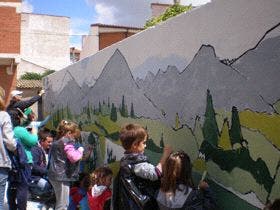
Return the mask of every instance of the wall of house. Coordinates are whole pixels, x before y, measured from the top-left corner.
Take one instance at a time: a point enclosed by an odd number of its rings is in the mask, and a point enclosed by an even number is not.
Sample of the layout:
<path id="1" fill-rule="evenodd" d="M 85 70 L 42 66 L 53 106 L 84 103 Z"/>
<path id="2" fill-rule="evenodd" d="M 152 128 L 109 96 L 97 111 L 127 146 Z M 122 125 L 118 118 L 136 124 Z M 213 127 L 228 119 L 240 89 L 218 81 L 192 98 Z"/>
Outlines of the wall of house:
<path id="1" fill-rule="evenodd" d="M 139 123 L 148 130 L 149 136 L 146 152 L 153 163 L 157 162 L 161 154 L 163 145 L 171 144 L 174 150 L 181 149 L 188 153 L 192 161 L 195 179 L 199 180 L 204 170 L 208 172 L 207 178 L 218 199 L 219 209 L 259 209 L 269 200 L 273 200 L 280 196 L 280 124 L 280 71 L 280 1 L 270 0 L 213 0 L 212 2 L 183 14 L 113 45 L 62 70 L 49 76 L 43 81 L 47 91 L 44 102 L 45 112 L 52 114 L 52 126 L 55 127 L 62 118 L 75 121 L 83 131 L 88 132 L 88 139 L 84 139 L 84 144 L 91 146 L 94 138 L 94 148 L 100 148 L 96 153 L 99 158 L 92 157 L 93 166 L 104 162 L 115 168 L 122 155 L 123 150 L 118 143 L 118 131 L 124 123 L 130 122 Z M 98 156 L 100 151 L 104 155 Z"/>
<path id="2" fill-rule="evenodd" d="M 21 33 L 20 29 L 21 19 L 21 0 L 1 0 L 0 3 L 0 46 L 0 85 L 5 91 L 5 100 L 7 104 L 9 98 L 9 94 L 11 90 L 15 88 L 16 84 L 16 77 L 17 63 L 19 62 L 20 52 L 20 39 Z"/>
<path id="3" fill-rule="evenodd" d="M 99 50 L 101 50 L 111 45 L 128 37 L 134 34 L 135 33 L 127 32 L 112 32 L 108 33 L 100 33 L 99 36 Z"/>
<path id="4" fill-rule="evenodd" d="M 69 42 L 70 20 L 68 17 L 53 16 L 47 15 L 30 14 L 26 13 L 22 13 L 21 28 L 22 35 L 21 38 L 21 57 L 26 61 L 19 66 L 19 76 L 26 71 L 30 71 L 28 62 L 32 64 L 40 66 L 43 68 L 53 70 L 59 70 L 65 67 L 70 64 L 69 51 Z"/>
<path id="5" fill-rule="evenodd" d="M 104 49 L 104 48 L 122 40 L 128 37 L 141 31 L 141 29 L 130 28 L 122 27 L 114 27 L 106 26 L 92 25 L 88 36 L 83 36 L 82 43 L 81 59 L 85 58 L 96 53 L 100 50 Z"/>
<path id="6" fill-rule="evenodd" d="M 9 94 L 12 90 L 16 89 L 16 79 L 17 71 L 15 66 L 12 74 L 7 74 L 7 67 L 10 68 L 10 66 L 4 65 L 0 65 L 0 85 L 5 91 L 5 98 L 6 105 L 9 101 Z"/>
<path id="7" fill-rule="evenodd" d="M 20 20 L 21 16 L 20 13 L 16 13 L 16 8 L 14 7 L 5 7 L 0 5 L 0 23 L 1 27 L 0 32 L 0 44 L 1 42 L 0 49 L 0 53 L 12 53 L 12 54 L 16 53 L 20 53 Z"/>

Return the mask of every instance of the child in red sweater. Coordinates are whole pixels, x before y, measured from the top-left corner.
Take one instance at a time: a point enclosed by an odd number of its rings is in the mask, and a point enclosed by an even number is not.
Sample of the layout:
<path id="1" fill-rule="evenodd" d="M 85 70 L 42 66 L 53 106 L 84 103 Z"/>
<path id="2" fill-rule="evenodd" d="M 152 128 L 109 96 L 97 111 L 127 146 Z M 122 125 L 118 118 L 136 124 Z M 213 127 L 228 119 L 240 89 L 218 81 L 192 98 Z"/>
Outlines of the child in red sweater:
<path id="1" fill-rule="evenodd" d="M 112 194 L 110 187 L 112 183 L 112 178 L 113 174 L 111 169 L 107 167 L 99 167 L 92 174 L 94 185 L 92 188 L 91 197 L 90 195 L 88 199 L 89 203 L 89 206 L 91 210 L 105 210 L 110 209 L 111 198 Z"/>

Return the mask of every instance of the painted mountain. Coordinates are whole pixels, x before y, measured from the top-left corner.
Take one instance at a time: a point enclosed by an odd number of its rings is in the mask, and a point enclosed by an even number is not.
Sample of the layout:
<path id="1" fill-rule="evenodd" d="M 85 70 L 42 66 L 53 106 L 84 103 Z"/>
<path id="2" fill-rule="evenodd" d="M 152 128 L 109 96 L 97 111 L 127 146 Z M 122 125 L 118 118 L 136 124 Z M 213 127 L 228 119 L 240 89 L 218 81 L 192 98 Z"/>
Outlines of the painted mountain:
<path id="1" fill-rule="evenodd" d="M 266 101 L 270 104 L 274 104 L 280 97 L 280 58 L 280 36 L 276 36 L 278 37 L 269 38 L 261 42 L 256 48 L 251 50 L 247 52 L 231 66 L 236 69 L 241 73 L 246 76 L 248 84 Z"/>
<path id="2" fill-rule="evenodd" d="M 84 82 L 81 88 L 74 78 L 75 77 L 72 77 L 71 73 L 67 71 L 65 75 L 65 79 L 67 77 L 68 82 L 66 84 L 61 91 L 57 93 L 53 93 L 52 91 L 47 91 L 47 95 L 46 96 L 50 102 L 46 108 L 48 110 L 55 110 L 67 106 L 73 113 L 78 114 L 80 113 L 82 108 L 81 109 L 80 103 L 86 96 L 87 91 L 88 93 L 89 87 Z M 51 109 L 49 108 L 52 107 Z"/>
<path id="3" fill-rule="evenodd" d="M 138 86 L 134 80 L 128 65 L 125 59 L 119 50 L 116 50 L 105 66 L 101 74 L 94 85 L 89 90 L 86 98 L 82 101 L 82 105 L 85 107 L 89 102 L 96 106 L 109 98 L 111 103 L 114 103 L 117 108 L 121 104 L 123 95 L 125 98 L 125 103 L 129 105 L 133 103 L 134 111 L 138 117 L 142 116 L 147 118 L 158 119 L 162 118 L 161 112 L 157 108 L 144 94 L 144 93 Z"/>
<path id="4" fill-rule="evenodd" d="M 182 121 L 192 126 L 194 123 L 195 116 L 203 116 L 205 109 L 205 101 L 207 89 L 211 90 L 216 109 L 222 109 L 230 111 L 232 106 L 237 105 L 240 110 L 249 109 L 260 112 L 272 112 L 273 110 L 269 104 L 265 102 L 255 89 L 248 83 L 247 79 L 238 72 L 229 66 L 222 63 L 216 56 L 212 46 L 203 45 L 194 58 L 184 71 L 178 74 L 174 68 L 170 68 L 164 73 L 159 72 L 156 76 L 152 85 L 146 92 L 146 93 L 156 105 L 166 113 L 166 117 L 169 123 L 174 124 L 176 113 L 178 113 Z"/>

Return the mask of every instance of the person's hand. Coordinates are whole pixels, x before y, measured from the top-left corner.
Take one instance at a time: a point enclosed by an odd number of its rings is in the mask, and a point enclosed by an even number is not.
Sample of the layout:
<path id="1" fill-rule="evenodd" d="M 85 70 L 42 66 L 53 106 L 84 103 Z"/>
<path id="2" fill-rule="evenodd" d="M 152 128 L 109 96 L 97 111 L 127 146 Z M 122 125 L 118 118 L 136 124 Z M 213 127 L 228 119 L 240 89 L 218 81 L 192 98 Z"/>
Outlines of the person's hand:
<path id="1" fill-rule="evenodd" d="M 38 95 L 41 96 L 45 93 L 45 90 L 42 89 L 42 91 L 41 89 Z"/>
<path id="2" fill-rule="evenodd" d="M 199 189 L 204 190 L 208 188 L 209 187 L 208 183 L 204 181 L 200 181 L 199 186 L 198 185 Z"/>
<path id="3" fill-rule="evenodd" d="M 166 145 L 163 150 L 163 154 L 162 158 L 165 160 L 169 157 L 172 152 L 172 147 L 170 145 Z"/>

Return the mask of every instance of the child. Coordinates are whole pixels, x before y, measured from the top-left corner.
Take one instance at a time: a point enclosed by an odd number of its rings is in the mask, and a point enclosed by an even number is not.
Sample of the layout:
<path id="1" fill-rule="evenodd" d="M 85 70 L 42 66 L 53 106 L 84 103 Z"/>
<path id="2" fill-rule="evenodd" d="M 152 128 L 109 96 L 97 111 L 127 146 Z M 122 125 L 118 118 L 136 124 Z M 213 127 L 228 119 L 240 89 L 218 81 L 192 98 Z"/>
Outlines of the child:
<path id="1" fill-rule="evenodd" d="M 157 196 L 157 201 L 160 209 L 163 210 L 188 209 L 196 209 L 197 207 L 201 207 L 198 209 L 215 209 L 216 205 L 214 200 L 211 195 L 208 184 L 204 181 L 201 181 L 199 185 L 199 190 L 195 189 L 193 184 L 192 177 L 192 171 L 190 159 L 188 155 L 184 151 L 180 151 L 171 154 L 167 160 L 163 168 L 163 176 L 161 182 L 161 186 Z"/>
<path id="2" fill-rule="evenodd" d="M 42 121 L 37 121 L 37 119 L 36 115 L 30 107 L 24 110 L 24 114 L 27 118 L 27 120 L 22 125 L 28 129 L 33 130 L 33 133 L 37 133 L 39 129 L 46 125 L 50 118 L 50 115 L 49 115 Z"/>
<path id="3" fill-rule="evenodd" d="M 110 187 L 112 183 L 112 179 L 113 173 L 111 169 L 107 167 L 99 167 L 93 172 L 93 176 L 94 186 L 93 186 L 91 195 L 93 195 L 89 197 L 89 203 L 90 209 L 95 210 L 109 210 L 111 201 L 112 192 L 110 188 Z"/>
<path id="4" fill-rule="evenodd" d="M 154 198 L 155 194 L 159 187 L 159 180 L 161 176 L 162 168 L 165 161 L 171 152 L 171 147 L 165 147 L 162 157 L 160 161 L 157 166 L 155 166 L 149 163 L 147 156 L 144 155 L 144 152 L 148 135 L 146 130 L 142 126 L 135 124 L 128 124 L 121 129 L 120 134 L 120 138 L 122 145 L 125 150 L 124 156 L 120 162 L 120 170 L 114 183 L 113 201 L 113 205 L 114 209 L 124 209 L 128 210 L 147 209 L 157 209 L 157 205 Z"/>
<path id="5" fill-rule="evenodd" d="M 86 174 L 82 173 L 81 175 L 80 173 L 80 178 L 79 185 L 77 186 L 73 186 L 70 190 L 70 203 L 68 209 L 69 210 L 73 210 L 80 209 L 84 210 L 85 209 L 89 209 L 88 202 L 87 203 L 88 198 L 91 194 L 92 184 L 92 177 L 90 174 Z M 84 200 L 84 198 L 86 199 L 86 201 L 84 205 L 80 203 Z"/>
<path id="6" fill-rule="evenodd" d="M 50 151 L 48 176 L 49 180 L 53 187 L 55 192 L 56 198 L 56 205 L 55 209 L 58 210 L 63 209 L 67 209 L 69 204 L 69 190 L 70 182 L 78 180 L 79 164 L 80 160 L 83 154 L 83 147 L 75 148 L 75 139 L 80 136 L 80 131 L 77 124 L 64 120 L 63 120 L 58 124 L 57 135 L 58 140 L 53 143 Z"/>

